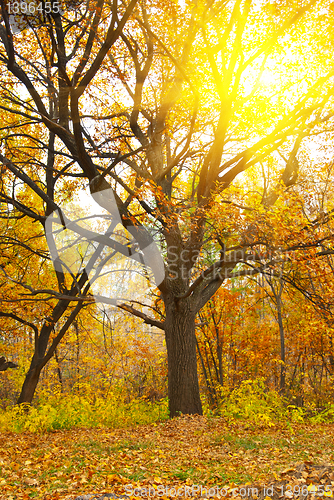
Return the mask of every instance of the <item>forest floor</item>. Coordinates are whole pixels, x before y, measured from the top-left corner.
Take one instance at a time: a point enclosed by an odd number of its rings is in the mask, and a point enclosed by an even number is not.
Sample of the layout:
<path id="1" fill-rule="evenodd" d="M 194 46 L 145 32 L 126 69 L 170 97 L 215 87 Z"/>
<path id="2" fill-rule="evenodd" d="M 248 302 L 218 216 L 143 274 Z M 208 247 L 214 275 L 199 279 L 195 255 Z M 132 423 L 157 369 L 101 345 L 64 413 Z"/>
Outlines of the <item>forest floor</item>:
<path id="1" fill-rule="evenodd" d="M 286 478 L 287 490 L 281 489 L 280 498 L 292 498 L 291 488 L 297 486 L 296 495 L 303 486 L 304 498 L 315 491 L 313 485 L 324 483 L 323 474 L 314 475 L 313 465 L 334 465 L 334 424 L 285 424 L 266 427 L 244 422 L 229 422 L 223 419 L 194 416 L 185 416 L 170 421 L 127 429 L 76 429 L 39 434 L 25 433 L 20 434 L 0 433 L 0 500 L 57 499 L 73 500 L 80 495 L 110 493 L 132 496 L 138 499 L 149 496 L 153 497 L 153 487 L 156 491 L 156 498 L 173 498 L 178 493 L 178 499 L 201 496 L 200 486 L 202 485 L 202 496 L 211 488 L 209 495 L 219 488 L 221 497 L 244 498 L 243 491 L 236 489 L 243 485 L 268 485 Z M 330 470 L 326 477 L 327 490 L 324 497 L 334 497 L 334 475 Z M 288 479 L 298 465 L 302 464 L 300 478 L 293 483 Z M 318 497 L 324 488 L 318 486 Z M 261 497 L 272 497 L 270 493 Z"/>

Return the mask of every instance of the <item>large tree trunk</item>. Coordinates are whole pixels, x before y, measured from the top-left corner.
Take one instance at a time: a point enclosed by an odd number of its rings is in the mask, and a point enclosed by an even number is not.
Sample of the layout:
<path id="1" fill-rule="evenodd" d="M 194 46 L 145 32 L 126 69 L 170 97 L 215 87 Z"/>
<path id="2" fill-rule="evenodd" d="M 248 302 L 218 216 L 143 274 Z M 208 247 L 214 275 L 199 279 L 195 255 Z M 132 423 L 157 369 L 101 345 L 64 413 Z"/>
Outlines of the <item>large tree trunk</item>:
<path id="1" fill-rule="evenodd" d="M 173 297 L 167 297 L 165 301 L 166 310 L 165 331 L 168 360 L 168 389 L 170 418 L 183 414 L 198 414 L 203 415 L 198 381 L 195 328 L 195 314 L 191 309 L 191 299 L 178 301 Z"/>

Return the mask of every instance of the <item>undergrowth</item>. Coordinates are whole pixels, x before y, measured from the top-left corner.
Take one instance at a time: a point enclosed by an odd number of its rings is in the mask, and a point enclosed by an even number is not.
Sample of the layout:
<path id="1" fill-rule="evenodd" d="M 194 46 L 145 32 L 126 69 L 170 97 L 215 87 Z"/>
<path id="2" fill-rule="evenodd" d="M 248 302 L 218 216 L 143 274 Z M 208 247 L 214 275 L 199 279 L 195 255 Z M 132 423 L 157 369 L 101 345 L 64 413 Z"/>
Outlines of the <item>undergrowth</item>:
<path id="1" fill-rule="evenodd" d="M 320 412 L 312 402 L 302 408 L 289 403 L 289 400 L 274 390 L 268 390 L 262 378 L 257 378 L 259 379 L 243 381 L 238 388 L 229 393 L 221 389 L 220 400 L 217 408 L 213 411 L 205 404 L 205 413 L 209 415 L 219 415 L 229 419 L 240 420 L 251 422 L 256 425 L 270 427 L 279 422 L 284 423 L 288 426 L 291 422 L 298 423 L 306 422 L 315 423 L 321 423 L 334 422 L 334 404 L 328 404 Z"/>
<path id="2" fill-rule="evenodd" d="M 89 390 L 79 394 L 44 393 L 35 405 L 20 404 L 0 411 L 0 429 L 15 432 L 42 432 L 63 429 L 105 427 L 115 428 L 130 427 L 136 425 L 148 424 L 168 418 L 168 403 L 166 399 L 155 402 L 147 401 L 141 398 L 136 398 L 129 402 L 119 392 L 109 393 L 107 397 L 92 395 Z"/>
<path id="3" fill-rule="evenodd" d="M 43 432 L 63 429 L 104 427 L 117 428 L 129 427 L 137 425 L 152 423 L 168 419 L 168 402 L 167 398 L 160 401 L 151 402 L 141 398 L 134 398 L 129 402 L 118 390 L 105 396 L 93 394 L 88 386 L 80 389 L 80 393 L 63 394 L 59 392 L 53 393 L 49 391 L 42 393 L 37 403 L 33 405 L 20 405 L 9 407 L 5 410 L 0 410 L 0 430 L 16 432 Z M 289 404 L 287 400 L 275 391 L 268 391 L 262 379 L 250 381 L 245 381 L 237 388 L 230 393 L 221 394 L 220 403 L 215 410 L 211 410 L 205 399 L 203 399 L 204 415 L 211 417 L 220 416 L 232 421 L 246 421 L 258 426 L 272 427 L 279 422 L 289 426 L 291 422 L 298 423 L 306 422 L 315 423 L 334 422 L 334 404 L 327 405 L 321 412 L 312 407 L 302 408 Z"/>

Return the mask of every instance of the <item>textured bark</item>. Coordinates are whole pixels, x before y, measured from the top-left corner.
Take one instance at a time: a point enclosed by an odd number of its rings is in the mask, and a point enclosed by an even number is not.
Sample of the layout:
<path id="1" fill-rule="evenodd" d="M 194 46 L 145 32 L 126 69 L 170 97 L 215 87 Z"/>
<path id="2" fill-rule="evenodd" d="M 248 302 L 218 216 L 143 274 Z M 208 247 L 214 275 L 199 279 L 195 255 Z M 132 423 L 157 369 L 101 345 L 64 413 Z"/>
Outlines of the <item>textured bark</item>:
<path id="1" fill-rule="evenodd" d="M 35 392 L 39 379 L 42 368 L 42 366 L 38 367 L 30 368 L 25 378 L 21 391 L 20 395 L 17 401 L 17 404 L 26 403 L 31 403 L 33 399 Z"/>
<path id="2" fill-rule="evenodd" d="M 286 361 L 285 356 L 286 352 L 285 347 L 285 335 L 283 322 L 282 311 L 281 294 L 277 299 L 277 318 L 279 327 L 280 337 L 280 358 L 281 362 L 280 381 L 280 391 L 283 395 L 286 389 Z"/>
<path id="3" fill-rule="evenodd" d="M 46 363 L 46 354 L 50 336 L 54 323 L 55 322 L 50 323 L 46 322 L 42 327 L 40 333 L 35 340 L 35 351 L 28 371 L 23 384 L 20 395 L 17 401 L 18 404 L 25 403 L 30 403 L 32 402 L 42 369 Z M 58 303 L 56 307 L 59 316 L 59 318 L 66 309 L 67 305 Z"/>
<path id="4" fill-rule="evenodd" d="M 57 336 L 49 343 L 50 336 L 54 328 L 54 326 L 63 315 L 69 306 L 68 301 L 64 300 L 60 300 L 54 309 L 51 317 L 46 320 L 42 327 L 39 335 L 36 335 L 35 342 L 35 351 L 28 371 L 25 378 L 17 403 L 31 403 L 38 383 L 40 374 L 43 368 L 48 362 L 54 354 L 57 347 L 70 326 L 71 326 L 83 306 L 83 303 L 78 303 L 65 322 L 59 331 Z"/>
<path id="5" fill-rule="evenodd" d="M 170 417 L 172 418 L 181 414 L 196 414 L 203 415 L 198 381 L 195 328 L 195 314 L 191 309 L 190 299 L 177 302 L 173 297 L 169 297 L 166 301 L 166 311 L 165 330 L 168 358 L 168 390 Z"/>

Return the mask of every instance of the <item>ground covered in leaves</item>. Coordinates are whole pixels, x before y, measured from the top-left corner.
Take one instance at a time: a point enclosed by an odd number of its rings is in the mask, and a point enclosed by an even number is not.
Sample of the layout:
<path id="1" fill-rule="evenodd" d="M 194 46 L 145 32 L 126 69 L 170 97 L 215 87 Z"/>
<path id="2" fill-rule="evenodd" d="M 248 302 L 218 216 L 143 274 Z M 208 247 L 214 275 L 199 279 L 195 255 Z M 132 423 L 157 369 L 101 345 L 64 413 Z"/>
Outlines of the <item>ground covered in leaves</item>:
<path id="1" fill-rule="evenodd" d="M 92 495 L 100 496 L 103 492 L 142 498 L 149 496 L 159 498 L 192 498 L 208 495 L 239 498 L 251 497 L 279 499 L 297 497 L 302 499 L 316 497 L 334 497 L 334 433 L 334 427 L 330 424 L 296 424 L 267 427 L 262 427 L 252 424 L 215 418 L 185 416 L 171 421 L 128 429 L 79 429 L 41 434 L 26 433 L 22 434 L 4 433 L 0 434 L 0 500 L 56 499 L 73 500 L 79 496 Z"/>

